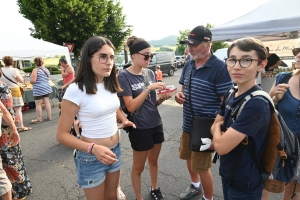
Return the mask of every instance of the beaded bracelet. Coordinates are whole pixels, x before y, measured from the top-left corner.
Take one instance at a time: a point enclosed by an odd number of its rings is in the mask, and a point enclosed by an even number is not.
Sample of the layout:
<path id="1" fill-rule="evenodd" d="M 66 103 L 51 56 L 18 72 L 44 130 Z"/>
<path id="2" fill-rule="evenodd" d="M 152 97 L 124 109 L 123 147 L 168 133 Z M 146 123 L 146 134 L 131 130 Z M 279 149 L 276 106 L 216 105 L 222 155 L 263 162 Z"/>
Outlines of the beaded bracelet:
<path id="1" fill-rule="evenodd" d="M 90 145 L 88 147 L 87 153 L 91 154 L 89 153 L 91 153 L 91 148 L 94 144 L 95 143 L 90 143 Z"/>

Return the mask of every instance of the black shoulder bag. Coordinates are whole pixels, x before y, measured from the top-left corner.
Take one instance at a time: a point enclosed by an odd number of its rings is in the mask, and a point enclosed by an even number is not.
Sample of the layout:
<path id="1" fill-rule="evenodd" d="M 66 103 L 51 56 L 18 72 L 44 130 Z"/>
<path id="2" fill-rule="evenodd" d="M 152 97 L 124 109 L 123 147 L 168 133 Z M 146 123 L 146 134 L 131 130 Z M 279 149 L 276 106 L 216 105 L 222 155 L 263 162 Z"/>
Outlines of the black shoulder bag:
<path id="1" fill-rule="evenodd" d="M 214 122 L 215 119 L 206 117 L 194 116 L 193 110 L 192 108 L 191 89 L 191 85 L 192 69 L 189 74 L 189 84 L 188 88 L 189 90 L 189 100 L 190 110 L 192 114 L 191 129 L 190 137 L 189 148 L 191 151 L 202 152 L 214 152 L 214 150 L 207 149 L 211 146 L 211 144 L 212 136 L 210 131 L 211 127 Z"/>

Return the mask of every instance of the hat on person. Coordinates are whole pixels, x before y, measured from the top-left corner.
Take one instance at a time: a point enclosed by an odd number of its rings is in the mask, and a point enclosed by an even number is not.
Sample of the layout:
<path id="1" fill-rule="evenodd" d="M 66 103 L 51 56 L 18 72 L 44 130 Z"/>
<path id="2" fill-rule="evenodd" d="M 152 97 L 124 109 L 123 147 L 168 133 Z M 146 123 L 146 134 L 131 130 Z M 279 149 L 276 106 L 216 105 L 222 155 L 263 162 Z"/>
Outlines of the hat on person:
<path id="1" fill-rule="evenodd" d="M 195 45 L 199 44 L 204 41 L 211 41 L 212 39 L 212 35 L 211 31 L 207 28 L 203 26 L 197 26 L 192 30 L 188 36 L 188 39 L 186 40 L 180 41 L 180 44 L 188 44 Z"/>

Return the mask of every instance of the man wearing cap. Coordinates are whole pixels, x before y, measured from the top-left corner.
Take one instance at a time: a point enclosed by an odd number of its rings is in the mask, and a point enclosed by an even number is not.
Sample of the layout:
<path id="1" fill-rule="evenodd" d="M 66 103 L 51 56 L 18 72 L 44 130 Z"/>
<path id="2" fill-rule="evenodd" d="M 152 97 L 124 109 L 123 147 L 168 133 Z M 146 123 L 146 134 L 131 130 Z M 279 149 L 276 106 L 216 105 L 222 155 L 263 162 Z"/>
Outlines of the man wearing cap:
<path id="1" fill-rule="evenodd" d="M 176 94 L 175 98 L 176 102 L 183 105 L 183 122 L 179 156 L 180 159 L 186 160 L 191 179 L 191 184 L 180 196 L 181 199 L 189 199 L 197 194 L 201 194 L 201 185 L 199 179 L 199 175 L 201 180 L 202 186 L 204 191 L 202 200 L 213 199 L 213 178 L 210 170 L 212 163 L 212 153 L 204 152 L 197 152 L 189 150 L 189 143 L 191 128 L 191 115 L 211 118 L 215 118 L 215 114 L 222 101 L 224 95 L 229 88 L 233 85 L 224 61 L 221 60 L 214 56 L 211 50 L 212 40 L 212 35 L 210 30 L 202 26 L 197 26 L 192 30 L 188 36 L 188 39 L 180 42 L 182 44 L 187 44 L 189 53 L 191 58 L 184 66 L 179 82 L 182 86 L 181 91 Z M 190 107 L 189 94 L 189 77 L 191 77 L 190 83 L 191 85 L 191 96 L 192 102 Z"/>

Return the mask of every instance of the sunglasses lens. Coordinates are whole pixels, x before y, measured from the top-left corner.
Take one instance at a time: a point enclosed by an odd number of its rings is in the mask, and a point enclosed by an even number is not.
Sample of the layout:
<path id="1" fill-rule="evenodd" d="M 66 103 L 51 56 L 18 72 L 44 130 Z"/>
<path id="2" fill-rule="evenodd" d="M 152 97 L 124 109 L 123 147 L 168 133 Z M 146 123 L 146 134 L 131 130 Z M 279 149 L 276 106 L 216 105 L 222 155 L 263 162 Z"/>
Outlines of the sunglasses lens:
<path id="1" fill-rule="evenodd" d="M 150 55 L 144 55 L 144 60 L 148 60 L 150 57 L 152 60 L 153 56 L 152 54 Z"/>
<path id="2" fill-rule="evenodd" d="M 300 51 L 300 48 L 294 48 L 293 51 L 293 55 L 296 56 L 297 56 Z"/>
<path id="3" fill-rule="evenodd" d="M 148 55 L 144 55 L 144 60 L 148 60 L 150 56 Z"/>

